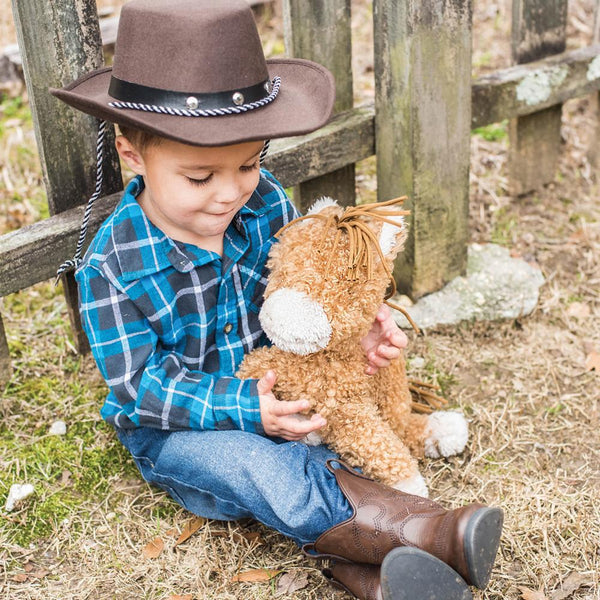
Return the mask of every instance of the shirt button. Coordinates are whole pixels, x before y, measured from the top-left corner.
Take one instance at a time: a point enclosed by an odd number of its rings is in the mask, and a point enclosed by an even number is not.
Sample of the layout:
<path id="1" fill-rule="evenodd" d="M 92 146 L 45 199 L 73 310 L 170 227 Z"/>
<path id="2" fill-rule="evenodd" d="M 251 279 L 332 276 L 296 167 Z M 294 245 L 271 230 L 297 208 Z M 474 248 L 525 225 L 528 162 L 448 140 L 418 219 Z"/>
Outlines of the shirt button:
<path id="1" fill-rule="evenodd" d="M 233 325 L 231 323 L 227 323 L 224 327 L 223 331 L 224 331 L 225 334 L 229 334 L 233 329 Z"/>

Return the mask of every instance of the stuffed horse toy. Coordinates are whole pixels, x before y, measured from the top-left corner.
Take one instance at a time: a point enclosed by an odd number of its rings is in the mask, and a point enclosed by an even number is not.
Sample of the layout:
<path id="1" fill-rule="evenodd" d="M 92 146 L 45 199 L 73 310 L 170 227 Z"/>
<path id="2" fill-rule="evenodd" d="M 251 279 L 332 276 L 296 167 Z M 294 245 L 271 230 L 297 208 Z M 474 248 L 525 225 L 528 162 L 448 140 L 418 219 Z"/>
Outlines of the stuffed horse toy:
<path id="1" fill-rule="evenodd" d="M 257 348 L 246 356 L 237 374 L 241 378 L 261 378 L 269 368 L 277 374 L 277 382 L 272 392 L 281 400 L 309 399 L 311 407 L 307 414 L 320 413 L 328 423 L 318 432 L 322 439 L 346 461 L 362 469 L 365 474 L 405 492 L 423 496 L 429 493 L 418 468 L 417 458 L 447 456 L 461 452 L 467 443 L 467 424 L 460 412 L 436 411 L 429 415 L 414 412 L 403 356 L 373 375 L 365 374 L 366 357 L 360 341 L 370 330 L 392 280 L 393 261 L 403 246 L 406 235 L 403 217 L 409 213 L 399 208 L 404 198 L 343 209 L 328 197 L 317 201 L 306 216 L 292 221 L 278 233 L 279 241 L 272 246 L 268 260 L 269 276 L 259 321 L 274 346 Z"/>

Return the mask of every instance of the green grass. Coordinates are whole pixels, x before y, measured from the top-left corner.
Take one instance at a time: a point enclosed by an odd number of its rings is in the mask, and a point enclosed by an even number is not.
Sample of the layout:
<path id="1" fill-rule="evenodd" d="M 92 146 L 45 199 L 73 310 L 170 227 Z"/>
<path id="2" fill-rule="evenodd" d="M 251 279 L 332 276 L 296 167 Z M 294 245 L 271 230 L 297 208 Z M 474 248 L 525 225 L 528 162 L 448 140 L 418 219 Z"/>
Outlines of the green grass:
<path id="1" fill-rule="evenodd" d="M 0 481 L 0 503 L 4 506 L 11 484 L 16 483 L 31 483 L 36 493 L 17 507 L 18 523 L 15 528 L 12 521 L 7 521 L 5 534 L 12 542 L 23 546 L 38 538 L 47 538 L 66 519 L 108 494 L 112 480 L 116 477 L 136 476 L 137 471 L 126 451 L 119 443 L 110 427 L 97 418 L 97 407 L 101 402 L 100 394 L 68 375 L 65 381 L 52 375 L 43 375 L 38 377 L 24 377 L 22 381 L 8 386 L 3 396 L 10 405 L 11 418 L 5 419 L 0 427 L 0 438 L 2 442 L 4 467 Z M 50 425 L 60 417 L 67 423 L 67 432 L 65 436 L 49 435 Z M 58 404 L 61 397 L 68 406 L 68 416 L 62 416 Z M 32 421 L 37 413 L 48 418 Z M 80 377 L 76 371 L 72 377 Z"/>
<path id="2" fill-rule="evenodd" d="M 508 120 L 504 120 L 499 123 L 495 123 L 480 127 L 472 130 L 472 134 L 477 135 L 488 141 L 501 141 L 507 138 L 508 134 L 507 128 L 508 126 Z"/>
<path id="3" fill-rule="evenodd" d="M 81 357 L 73 352 L 61 289 L 48 282 L 5 299 L 3 312 L 11 316 L 7 326 L 7 335 L 13 363 L 13 375 L 4 388 L 1 408 L 0 445 L 2 449 L 0 477 L 0 508 L 4 506 L 11 484 L 31 483 L 36 491 L 0 520 L 0 540 L 22 546 L 52 536 L 65 519 L 77 518 L 71 527 L 71 533 L 76 534 L 87 513 L 109 496 L 115 478 L 140 478 L 131 458 L 118 441 L 112 429 L 101 420 L 98 412 L 107 391 L 99 377 L 90 375 L 90 359 Z M 55 420 L 63 420 L 67 425 L 67 433 L 63 436 L 49 434 L 50 427 Z"/>
<path id="4" fill-rule="evenodd" d="M 28 103 L 25 102 L 21 96 L 13 98 L 5 98 L 0 101 L 0 139 L 5 135 L 5 127 L 6 121 L 18 119 L 24 125 L 31 126 L 32 117 Z"/>

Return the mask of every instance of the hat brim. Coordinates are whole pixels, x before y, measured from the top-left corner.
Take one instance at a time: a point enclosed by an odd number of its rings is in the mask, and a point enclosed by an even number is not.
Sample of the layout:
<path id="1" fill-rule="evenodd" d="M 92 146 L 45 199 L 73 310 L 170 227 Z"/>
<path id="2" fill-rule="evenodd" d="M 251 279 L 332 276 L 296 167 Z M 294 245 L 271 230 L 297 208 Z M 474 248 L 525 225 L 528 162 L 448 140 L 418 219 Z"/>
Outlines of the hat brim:
<path id="1" fill-rule="evenodd" d="M 104 120 L 140 129 L 176 141 L 192 145 L 219 146 L 257 140 L 271 139 L 306 134 L 323 126 L 330 119 L 335 99 L 335 86 L 332 74 L 319 64 L 301 59 L 269 59 L 267 64 L 271 78 L 277 76 L 281 77 L 281 88 L 275 100 L 268 105 L 239 114 L 214 117 L 195 117 L 175 116 L 132 109 L 121 109 L 110 107 L 108 103 L 115 100 L 107 94 L 113 69 L 109 67 L 91 72 L 62 89 L 49 89 L 52 94 L 69 105 L 83 112 Z"/>

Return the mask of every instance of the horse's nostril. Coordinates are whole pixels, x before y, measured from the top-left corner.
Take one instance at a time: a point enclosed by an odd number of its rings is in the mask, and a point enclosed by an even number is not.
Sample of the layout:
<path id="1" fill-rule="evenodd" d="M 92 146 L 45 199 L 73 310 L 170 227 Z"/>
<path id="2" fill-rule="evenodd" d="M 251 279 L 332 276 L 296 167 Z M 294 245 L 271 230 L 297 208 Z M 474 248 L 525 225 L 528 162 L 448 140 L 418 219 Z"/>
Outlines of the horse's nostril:
<path id="1" fill-rule="evenodd" d="M 302 355 L 314 353 L 326 347 L 331 337 L 332 329 L 324 309 L 305 293 L 291 288 L 281 288 L 272 293 L 264 302 L 259 317 L 263 329 L 273 344 L 282 350 Z"/>

